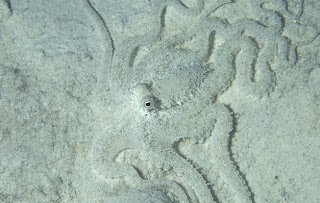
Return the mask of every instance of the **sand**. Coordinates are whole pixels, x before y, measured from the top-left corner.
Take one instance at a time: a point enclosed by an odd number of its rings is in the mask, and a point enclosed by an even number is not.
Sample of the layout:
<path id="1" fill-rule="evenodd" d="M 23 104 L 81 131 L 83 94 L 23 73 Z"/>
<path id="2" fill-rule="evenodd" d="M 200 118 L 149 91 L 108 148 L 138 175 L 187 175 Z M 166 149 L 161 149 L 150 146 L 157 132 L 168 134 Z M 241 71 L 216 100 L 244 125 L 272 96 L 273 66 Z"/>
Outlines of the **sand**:
<path id="1" fill-rule="evenodd" d="M 320 2 L 316 0 L 275 1 L 221 0 L 108 1 L 96 0 L 66 1 L 32 1 L 0 0 L 0 202 L 118 202 L 125 203 L 204 202 L 261 202 L 320 202 L 320 61 Z"/>

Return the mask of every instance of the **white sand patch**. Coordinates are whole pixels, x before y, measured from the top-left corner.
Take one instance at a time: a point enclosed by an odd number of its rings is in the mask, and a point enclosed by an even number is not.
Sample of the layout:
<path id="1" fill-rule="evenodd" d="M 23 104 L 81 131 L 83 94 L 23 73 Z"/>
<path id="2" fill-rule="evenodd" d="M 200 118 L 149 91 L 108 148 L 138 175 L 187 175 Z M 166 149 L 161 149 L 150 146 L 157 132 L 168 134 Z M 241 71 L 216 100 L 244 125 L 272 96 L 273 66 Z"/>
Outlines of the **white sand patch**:
<path id="1" fill-rule="evenodd" d="M 320 2 L 315 0 L 296 1 L 250 0 L 227 1 L 223 0 L 108 1 L 96 0 L 66 1 L 32 1 L 0 0 L 0 202 L 204 202 L 319 202 L 320 178 L 320 34 Z"/>

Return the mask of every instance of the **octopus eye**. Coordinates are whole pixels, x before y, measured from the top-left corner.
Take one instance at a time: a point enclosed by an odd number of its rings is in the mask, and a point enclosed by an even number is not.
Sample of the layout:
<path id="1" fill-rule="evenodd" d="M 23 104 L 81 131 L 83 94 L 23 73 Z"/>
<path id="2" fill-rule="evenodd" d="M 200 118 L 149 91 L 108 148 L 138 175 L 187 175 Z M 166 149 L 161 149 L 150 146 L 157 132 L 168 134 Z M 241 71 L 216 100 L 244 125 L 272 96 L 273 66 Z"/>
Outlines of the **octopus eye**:
<path id="1" fill-rule="evenodd" d="M 152 106 L 151 102 L 150 101 L 146 101 L 144 104 L 144 106 L 148 108 Z"/>

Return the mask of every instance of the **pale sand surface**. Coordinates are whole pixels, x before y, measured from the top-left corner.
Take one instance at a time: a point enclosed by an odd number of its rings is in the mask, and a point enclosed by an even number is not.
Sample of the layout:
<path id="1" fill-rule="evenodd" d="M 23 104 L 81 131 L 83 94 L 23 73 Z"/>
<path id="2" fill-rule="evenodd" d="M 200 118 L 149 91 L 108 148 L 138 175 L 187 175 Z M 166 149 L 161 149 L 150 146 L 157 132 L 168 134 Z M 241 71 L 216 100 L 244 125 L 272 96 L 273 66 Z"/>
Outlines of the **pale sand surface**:
<path id="1" fill-rule="evenodd" d="M 131 1 L 125 0 L 33 1 L 0 0 L 0 202 L 153 202 L 271 202 L 320 202 L 320 0 L 260 0 L 256 1 L 244 0 L 203 0 Z"/>

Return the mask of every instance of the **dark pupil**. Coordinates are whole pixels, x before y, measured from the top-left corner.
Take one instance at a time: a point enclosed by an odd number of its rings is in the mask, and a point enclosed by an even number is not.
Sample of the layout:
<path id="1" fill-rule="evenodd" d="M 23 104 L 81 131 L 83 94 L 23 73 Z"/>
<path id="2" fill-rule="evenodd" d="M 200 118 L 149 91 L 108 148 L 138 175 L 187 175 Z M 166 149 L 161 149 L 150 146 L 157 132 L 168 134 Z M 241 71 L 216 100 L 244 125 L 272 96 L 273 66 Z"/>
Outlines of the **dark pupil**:
<path id="1" fill-rule="evenodd" d="M 145 102 L 145 106 L 148 107 L 150 107 L 151 106 L 151 102 Z"/>

